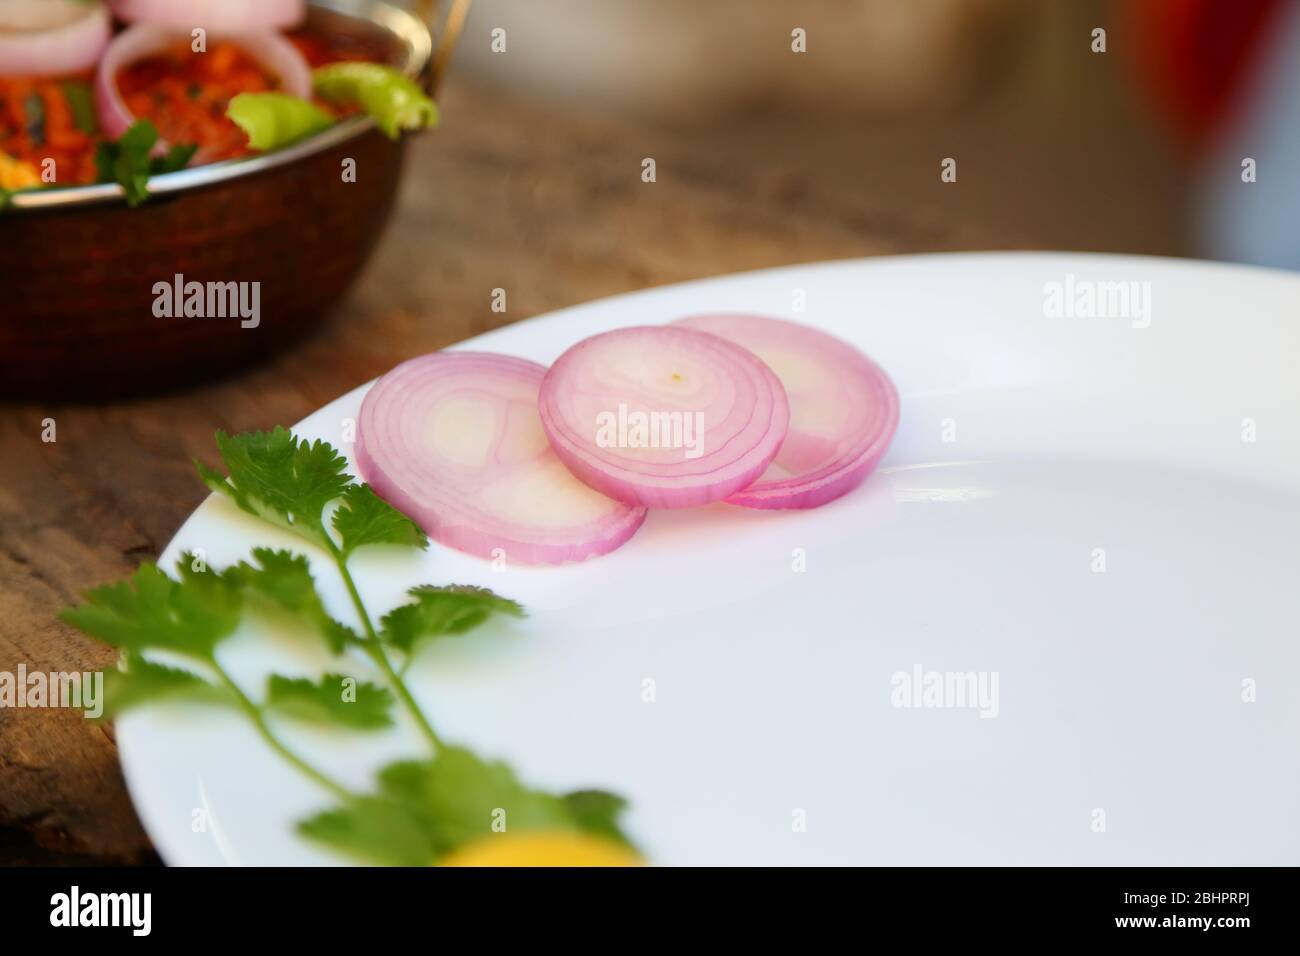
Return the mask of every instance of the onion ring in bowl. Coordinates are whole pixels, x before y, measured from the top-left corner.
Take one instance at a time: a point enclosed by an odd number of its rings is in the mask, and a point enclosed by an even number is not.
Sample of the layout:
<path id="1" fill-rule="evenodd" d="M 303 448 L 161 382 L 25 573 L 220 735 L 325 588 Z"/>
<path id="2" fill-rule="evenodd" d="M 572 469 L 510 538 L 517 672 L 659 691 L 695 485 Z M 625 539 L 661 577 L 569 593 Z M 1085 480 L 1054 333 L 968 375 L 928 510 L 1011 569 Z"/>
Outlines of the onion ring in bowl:
<path id="1" fill-rule="evenodd" d="M 103 3 L 78 0 L 0 0 L 0 76 L 60 76 L 87 71 L 93 67 L 109 43 L 112 28 L 110 15 Z"/>
<path id="2" fill-rule="evenodd" d="M 306 16 L 306 0 L 109 0 L 115 15 L 121 20 L 131 23 L 146 23 L 187 32 L 199 27 L 214 33 L 229 34 L 283 29 L 299 25 Z"/>
<path id="3" fill-rule="evenodd" d="M 147 24 L 137 24 L 124 31 L 112 40 L 100 62 L 95 85 L 96 108 L 102 131 L 111 138 L 117 138 L 137 120 L 122 98 L 117 83 L 117 76 L 124 68 L 140 60 L 163 52 L 180 39 L 189 40 L 173 31 Z M 285 92 L 303 99 L 310 99 L 312 91 L 311 68 L 302 54 L 291 42 L 274 33 L 253 33 L 231 38 L 240 48 L 278 78 Z M 196 165 L 203 163 L 207 157 L 201 148 L 192 161 Z M 158 154 L 166 152 L 169 144 L 160 141 L 153 151 Z"/>
<path id="4" fill-rule="evenodd" d="M 380 496 L 413 518 L 433 540 L 473 555 L 523 564 L 557 564 L 605 554 L 628 540 L 642 524 L 647 512 L 607 498 L 574 478 L 550 448 L 538 418 L 537 397 L 546 367 L 520 358 L 477 352 L 440 352 L 406 361 L 382 377 L 365 396 L 358 422 L 355 454 L 360 474 Z"/>
<path id="5" fill-rule="evenodd" d="M 784 443 L 769 472 L 751 486 L 727 498 L 729 503 L 761 509 L 815 508 L 842 495 L 861 484 L 885 452 L 899 424 L 898 392 L 886 374 L 869 358 L 851 345 L 820 330 L 788 321 L 760 316 L 719 314 L 688 317 L 674 324 L 718 335 L 747 348 L 768 364 L 781 380 L 790 403 L 790 427 Z"/>
<path id="6" fill-rule="evenodd" d="M 776 455 L 787 429 L 790 414 L 785 393 L 776 375 L 751 352 L 712 334 L 674 326 L 641 326 L 603 333 L 582 341 L 560 356 L 547 374 L 538 400 L 542 423 L 554 449 L 574 474 L 596 490 L 629 504 L 665 508 L 691 507 L 725 499 L 758 479 Z"/>

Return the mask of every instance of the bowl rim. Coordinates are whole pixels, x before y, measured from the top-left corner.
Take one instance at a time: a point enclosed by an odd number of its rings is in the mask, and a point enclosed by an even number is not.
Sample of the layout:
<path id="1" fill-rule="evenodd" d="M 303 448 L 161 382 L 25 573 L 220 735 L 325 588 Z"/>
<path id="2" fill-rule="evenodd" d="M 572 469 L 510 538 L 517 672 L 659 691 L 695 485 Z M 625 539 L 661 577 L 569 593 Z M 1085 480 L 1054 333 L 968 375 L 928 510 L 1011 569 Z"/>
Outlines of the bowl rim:
<path id="1" fill-rule="evenodd" d="M 171 195 L 234 180 L 293 163 L 329 150 L 378 128 L 370 117 L 352 117 L 289 147 L 260 155 L 208 164 L 149 178 L 150 196 Z M 428 70 L 433 54 L 433 37 L 428 25 L 412 13 L 385 0 L 311 0 L 309 5 L 370 22 L 386 30 L 404 46 L 405 57 L 398 67 L 411 78 L 421 77 Z M 80 207 L 125 200 L 125 190 L 118 184 L 107 183 L 35 190 L 11 194 L 6 213 Z"/>

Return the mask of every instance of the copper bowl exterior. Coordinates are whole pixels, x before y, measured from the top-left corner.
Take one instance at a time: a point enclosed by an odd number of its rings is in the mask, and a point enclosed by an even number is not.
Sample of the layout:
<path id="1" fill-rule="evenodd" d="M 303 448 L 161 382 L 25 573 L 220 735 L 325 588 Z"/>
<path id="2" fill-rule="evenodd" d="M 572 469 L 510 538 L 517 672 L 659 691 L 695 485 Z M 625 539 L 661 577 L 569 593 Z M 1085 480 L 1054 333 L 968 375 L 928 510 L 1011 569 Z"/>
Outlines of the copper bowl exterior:
<path id="1" fill-rule="evenodd" d="M 128 208 L 115 184 L 17 195 L 14 209 L 0 216 L 0 398 L 92 399 L 147 393 L 190 385 L 259 361 L 314 329 L 346 292 L 370 256 L 390 216 L 402 172 L 404 145 L 387 140 L 368 120 L 353 119 L 290 149 L 259 157 L 195 168 L 151 180 L 151 200 L 136 209 Z M 312 23 L 333 30 L 368 31 L 393 46 L 393 60 L 415 76 L 427 70 L 432 44 L 427 26 L 397 7 L 375 0 L 330 0 L 313 8 Z M 161 317 L 155 314 L 157 283 L 174 284 L 178 274 L 187 282 L 260 283 L 260 322 L 254 327 L 237 317 Z M 356 160 L 356 182 L 344 182 L 343 167 L 347 159 Z"/>

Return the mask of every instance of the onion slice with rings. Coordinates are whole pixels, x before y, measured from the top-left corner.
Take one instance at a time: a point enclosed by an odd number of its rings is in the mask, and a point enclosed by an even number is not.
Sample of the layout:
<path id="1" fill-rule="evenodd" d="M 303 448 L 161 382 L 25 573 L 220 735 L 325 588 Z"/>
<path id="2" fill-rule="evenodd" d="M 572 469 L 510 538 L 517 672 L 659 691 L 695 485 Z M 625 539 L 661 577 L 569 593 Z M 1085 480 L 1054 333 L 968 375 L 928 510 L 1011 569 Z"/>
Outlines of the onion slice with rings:
<path id="1" fill-rule="evenodd" d="M 116 78 L 123 69 L 140 60 L 163 53 L 179 42 L 189 43 L 188 37 L 160 27 L 146 24 L 137 24 L 120 33 L 109 45 L 100 63 L 95 85 L 96 106 L 101 128 L 109 138 L 117 138 L 137 120 L 123 101 Z M 252 33 L 229 38 L 280 81 L 283 91 L 303 99 L 310 99 L 312 91 L 311 69 L 301 52 L 291 43 L 275 33 Z M 192 163 L 198 165 L 207 159 L 201 147 Z M 168 144 L 160 141 L 154 152 L 160 154 L 167 150 Z"/>
<path id="2" fill-rule="evenodd" d="M 283 29 L 299 25 L 306 17 L 306 0 L 109 0 L 114 13 L 120 20 L 130 23 L 148 23 L 189 33 L 193 29 L 202 28 L 210 32 L 227 34 Z"/>
<path id="3" fill-rule="evenodd" d="M 538 417 L 537 398 L 546 367 L 524 359 L 478 352 L 440 352 L 406 361 L 381 378 L 365 396 L 358 423 L 355 451 L 359 472 L 380 496 L 416 520 L 431 538 L 469 554 L 524 564 L 557 564 L 605 554 L 628 540 L 643 523 L 646 512 L 605 497 L 575 479 L 549 447 Z"/>
<path id="4" fill-rule="evenodd" d="M 78 0 L 0 0 L 0 76 L 61 76 L 90 70 L 99 59 L 109 42 L 112 27 L 110 14 L 103 3 Z"/>
<path id="5" fill-rule="evenodd" d="M 760 480 L 728 498 L 730 503 L 756 508 L 773 509 L 813 508 L 837 498 L 860 485 L 884 454 L 898 427 L 899 400 L 896 388 L 881 368 L 853 346 L 820 330 L 783 320 L 754 315 L 703 315 L 681 319 L 675 325 L 721 336 L 754 352 L 777 373 L 789 398 L 791 419 L 787 437 L 771 468 Z"/>
<path id="6" fill-rule="evenodd" d="M 789 414 L 785 393 L 775 374 L 749 351 L 714 335 L 680 327 L 644 326 L 603 333 L 584 340 L 562 354 L 547 374 L 538 400 L 542 423 L 556 453 L 582 481 L 607 495 L 630 504 L 661 508 L 691 507 L 724 499 L 756 481 L 775 457 L 787 430 Z"/>

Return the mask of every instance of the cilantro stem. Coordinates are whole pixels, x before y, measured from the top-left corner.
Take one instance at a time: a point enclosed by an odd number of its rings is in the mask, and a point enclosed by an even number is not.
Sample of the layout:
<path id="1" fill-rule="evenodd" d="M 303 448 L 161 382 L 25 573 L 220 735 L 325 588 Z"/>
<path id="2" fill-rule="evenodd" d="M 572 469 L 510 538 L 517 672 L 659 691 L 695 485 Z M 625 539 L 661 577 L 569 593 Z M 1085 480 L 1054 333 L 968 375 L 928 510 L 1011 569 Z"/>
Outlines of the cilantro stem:
<path id="1" fill-rule="evenodd" d="M 394 691 L 416 723 L 419 729 L 436 752 L 442 750 L 445 745 L 415 700 L 401 675 L 395 670 L 379 638 L 347 566 L 347 560 L 340 548 L 327 538 L 328 545 L 366 634 L 365 651 L 383 672 Z"/>
<path id="2" fill-rule="evenodd" d="M 311 765 L 282 742 L 266 722 L 263 710 L 245 694 L 220 664 L 212 659 L 211 664 L 222 683 L 233 695 L 267 745 L 302 773 L 343 801 L 350 802 L 357 799 L 352 792 Z"/>

